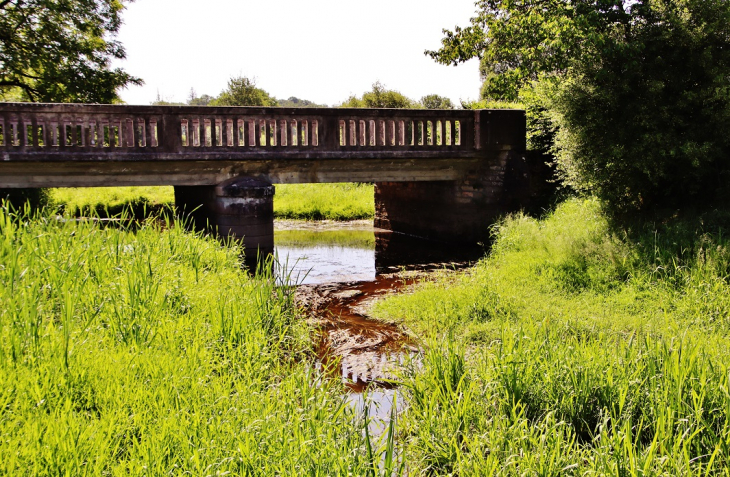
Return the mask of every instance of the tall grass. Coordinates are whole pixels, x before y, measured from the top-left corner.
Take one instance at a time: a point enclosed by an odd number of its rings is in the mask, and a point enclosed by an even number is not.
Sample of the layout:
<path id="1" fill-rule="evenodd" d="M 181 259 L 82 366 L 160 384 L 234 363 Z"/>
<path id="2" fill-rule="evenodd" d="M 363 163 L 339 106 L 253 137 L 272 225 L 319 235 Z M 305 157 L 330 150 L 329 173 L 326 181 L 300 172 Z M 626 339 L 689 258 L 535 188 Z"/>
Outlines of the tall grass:
<path id="1" fill-rule="evenodd" d="M 270 273 L 252 277 L 240 269 L 239 248 L 185 232 L 179 224 L 152 221 L 134 230 L 101 226 L 92 222 L 61 221 L 51 217 L 14 214 L 0 207 L 0 466 L 0 475 L 362 475 L 374 470 L 361 419 L 348 407 L 340 384 L 323 378 L 312 364 L 308 330 L 292 304 L 291 288 L 279 286 Z"/>
<path id="2" fill-rule="evenodd" d="M 401 322 L 426 338 L 427 349 L 420 365 L 403 379 L 410 408 L 400 420 L 409 443 L 407 460 L 412 470 L 437 475 L 722 475 L 730 473 L 729 312 L 729 241 L 719 232 L 680 233 L 667 229 L 627 236 L 613 234 L 595 201 L 571 200 L 541 221 L 514 215 L 495 228 L 495 243 L 490 254 L 471 273 L 423 284 L 414 293 L 385 299 L 374 311 L 382 318 Z"/>
<path id="3" fill-rule="evenodd" d="M 277 184 L 274 202 L 274 213 L 276 218 L 306 220 L 347 220 L 368 219 L 374 216 L 374 193 L 372 184 L 340 183 L 331 184 Z M 174 204 L 174 192 L 172 187 L 108 187 L 104 188 L 72 188 L 52 189 L 50 193 L 51 200 L 66 216 L 77 217 L 89 216 L 112 217 L 126 211 L 135 217 L 142 218 L 171 210 Z"/>

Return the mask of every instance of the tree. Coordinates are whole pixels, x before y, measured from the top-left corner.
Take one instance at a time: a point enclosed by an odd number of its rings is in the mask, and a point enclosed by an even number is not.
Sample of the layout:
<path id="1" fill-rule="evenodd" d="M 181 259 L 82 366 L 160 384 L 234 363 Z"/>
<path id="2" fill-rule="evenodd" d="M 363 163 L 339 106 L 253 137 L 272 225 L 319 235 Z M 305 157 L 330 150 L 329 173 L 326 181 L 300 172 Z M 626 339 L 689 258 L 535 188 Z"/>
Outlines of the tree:
<path id="1" fill-rule="evenodd" d="M 417 103 L 399 92 L 394 90 L 389 90 L 381 83 L 378 81 L 372 85 L 372 90 L 363 94 L 362 98 L 358 98 L 353 95 L 346 101 L 340 105 L 340 107 L 363 108 L 412 108 L 417 107 Z"/>
<path id="2" fill-rule="evenodd" d="M 205 94 L 198 96 L 194 88 L 191 88 L 188 99 L 186 104 L 192 106 L 207 106 L 216 99 L 208 94 Z"/>
<path id="3" fill-rule="evenodd" d="M 111 68 L 111 60 L 126 58 L 123 46 L 114 39 L 122 22 L 120 17 L 124 7 L 122 0 L 1 0 L 0 5 L 0 89 L 5 97 L 14 89 L 20 92 L 19 97 L 27 101 L 60 102 L 111 103 L 119 100 L 118 90 L 130 84 L 142 84 L 141 80 L 130 75 L 120 68 Z"/>
<path id="4" fill-rule="evenodd" d="M 317 108 L 328 107 L 325 105 L 318 104 L 308 100 L 302 99 L 295 97 L 290 97 L 285 100 L 278 100 L 278 106 L 282 107 L 299 108 Z"/>
<path id="5" fill-rule="evenodd" d="M 436 94 L 433 94 L 422 97 L 420 101 L 421 106 L 426 109 L 454 109 L 454 106 L 450 99 Z"/>
<path id="6" fill-rule="evenodd" d="M 264 90 L 260 88 L 256 87 L 255 79 L 242 76 L 231 78 L 228 83 L 227 89 L 221 92 L 218 98 L 212 101 L 209 105 L 216 106 L 277 106 L 277 101 Z"/>
<path id="7" fill-rule="evenodd" d="M 552 149 L 563 180 L 572 186 L 596 194 L 615 217 L 638 213 L 646 217 L 663 209 L 702 208 L 720 205 L 730 197 L 730 140 L 724 128 L 730 114 L 730 1 L 724 0 L 480 0 L 478 13 L 467 28 L 446 31 L 441 50 L 425 52 L 441 63 L 456 64 L 478 56 L 481 60 L 484 97 L 498 99 L 530 98 L 544 122 L 544 132 L 558 131 Z"/>

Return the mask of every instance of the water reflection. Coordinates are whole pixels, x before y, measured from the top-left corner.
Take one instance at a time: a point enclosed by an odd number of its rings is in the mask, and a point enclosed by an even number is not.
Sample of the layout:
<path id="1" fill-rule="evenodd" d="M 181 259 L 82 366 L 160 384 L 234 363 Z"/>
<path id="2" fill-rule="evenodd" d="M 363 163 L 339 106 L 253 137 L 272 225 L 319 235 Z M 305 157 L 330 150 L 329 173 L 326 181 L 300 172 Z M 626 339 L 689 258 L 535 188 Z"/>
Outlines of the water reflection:
<path id="1" fill-rule="evenodd" d="M 302 224 L 299 228 L 284 228 L 275 231 L 275 249 L 280 261 L 290 273 L 290 282 L 300 284 L 317 284 L 331 282 L 368 281 L 375 279 L 375 240 L 373 227 L 364 224 L 313 227 Z"/>
<path id="2" fill-rule="evenodd" d="M 299 284 L 316 284 L 337 282 L 374 281 L 379 273 L 392 272 L 415 267 L 419 269 L 442 268 L 451 264 L 477 261 L 484 253 L 484 248 L 476 245 L 450 244 L 428 240 L 374 228 L 371 223 L 361 221 L 353 223 L 324 223 L 280 222 L 275 225 L 275 251 L 286 270 L 291 272 L 291 282 Z"/>

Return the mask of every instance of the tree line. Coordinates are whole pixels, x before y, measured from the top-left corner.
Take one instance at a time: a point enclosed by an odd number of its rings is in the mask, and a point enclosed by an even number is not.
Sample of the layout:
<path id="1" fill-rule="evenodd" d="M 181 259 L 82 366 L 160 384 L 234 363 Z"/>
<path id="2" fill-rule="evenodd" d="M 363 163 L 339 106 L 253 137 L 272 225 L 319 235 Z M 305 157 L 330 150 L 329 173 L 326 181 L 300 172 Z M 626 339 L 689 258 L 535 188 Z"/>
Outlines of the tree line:
<path id="1" fill-rule="evenodd" d="M 306 108 L 329 107 L 325 104 L 319 104 L 308 100 L 292 97 L 285 99 L 277 99 L 256 84 L 256 80 L 245 76 L 237 76 L 230 79 L 225 89 L 216 97 L 205 94 L 198 96 L 195 89 L 191 89 L 186 102 L 167 101 L 158 94 L 156 100 L 151 103 L 154 105 L 224 106 L 250 106 Z M 454 109 L 454 105 L 449 98 L 434 94 L 424 96 L 419 100 L 412 99 L 395 90 L 389 89 L 377 80 L 372 86 L 372 90 L 364 92 L 361 96 L 352 95 L 336 107 L 347 108 L 398 108 L 421 109 Z"/>

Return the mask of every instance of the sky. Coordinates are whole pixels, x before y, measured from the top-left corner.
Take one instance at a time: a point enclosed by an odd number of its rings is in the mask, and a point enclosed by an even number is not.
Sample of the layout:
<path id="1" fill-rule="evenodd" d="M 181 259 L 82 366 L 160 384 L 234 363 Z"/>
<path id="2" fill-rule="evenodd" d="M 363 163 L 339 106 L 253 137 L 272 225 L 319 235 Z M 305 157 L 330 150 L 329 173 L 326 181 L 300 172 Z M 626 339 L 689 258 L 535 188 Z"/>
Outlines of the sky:
<path id="1" fill-rule="evenodd" d="M 168 101 L 186 101 L 192 87 L 197 94 L 219 95 L 231 77 L 244 76 L 255 79 L 258 86 L 281 100 L 293 96 L 322 104 L 335 105 L 370 90 L 375 80 L 414 99 L 433 93 L 451 98 L 457 104 L 460 99 L 477 99 L 480 85 L 477 59 L 455 67 L 441 65 L 424 55 L 424 49 L 439 49 L 443 28 L 453 29 L 455 25 L 467 26 L 475 11 L 474 0 L 159 0 L 137 0 L 128 4 L 118 38 L 126 49 L 127 58 L 114 64 L 145 81 L 145 86 L 133 86 L 121 91 L 121 98 L 129 104 L 149 104 L 159 96 Z"/>

